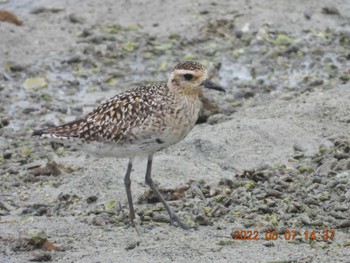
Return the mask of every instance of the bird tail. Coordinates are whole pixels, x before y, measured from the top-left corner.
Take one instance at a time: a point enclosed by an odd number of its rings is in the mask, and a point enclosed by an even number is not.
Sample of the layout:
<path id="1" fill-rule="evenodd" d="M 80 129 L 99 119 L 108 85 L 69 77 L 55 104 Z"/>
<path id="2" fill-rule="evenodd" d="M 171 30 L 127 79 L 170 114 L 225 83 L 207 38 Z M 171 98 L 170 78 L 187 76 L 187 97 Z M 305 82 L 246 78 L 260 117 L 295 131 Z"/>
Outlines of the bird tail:
<path id="1" fill-rule="evenodd" d="M 45 130 L 43 129 L 41 130 L 37 130 L 33 131 L 32 136 L 34 137 L 36 136 L 41 137 L 44 133 L 45 135 Z"/>
<path id="2" fill-rule="evenodd" d="M 58 126 L 51 127 L 40 130 L 37 130 L 33 131 L 32 136 L 35 137 L 41 138 L 58 139 L 65 139 L 74 138 L 78 137 L 78 136 L 80 125 L 82 121 L 81 120 L 77 120 Z"/>

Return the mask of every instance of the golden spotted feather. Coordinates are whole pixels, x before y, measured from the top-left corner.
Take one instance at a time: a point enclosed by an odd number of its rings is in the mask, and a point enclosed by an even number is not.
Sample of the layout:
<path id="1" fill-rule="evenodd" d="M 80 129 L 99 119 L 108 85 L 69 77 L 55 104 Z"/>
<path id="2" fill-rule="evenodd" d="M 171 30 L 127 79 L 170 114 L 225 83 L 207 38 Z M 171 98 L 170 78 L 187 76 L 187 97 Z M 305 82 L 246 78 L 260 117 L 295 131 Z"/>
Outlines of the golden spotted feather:
<path id="1" fill-rule="evenodd" d="M 137 139 L 131 132 L 134 127 L 146 127 L 153 126 L 161 128 L 161 123 L 164 116 L 159 116 L 160 113 L 167 114 L 165 107 L 169 107 L 166 98 L 170 99 L 169 90 L 166 83 L 157 83 L 136 88 L 124 93 L 116 95 L 104 103 L 97 107 L 94 111 L 78 120 L 60 126 L 44 129 L 33 133 L 43 138 L 47 138 L 67 140 L 73 140 L 77 139 L 82 142 L 112 142 L 121 143 Z M 157 132 L 155 130 L 150 132 Z M 153 122 L 148 124 L 147 122 Z M 142 135 L 147 136 L 147 134 Z"/>

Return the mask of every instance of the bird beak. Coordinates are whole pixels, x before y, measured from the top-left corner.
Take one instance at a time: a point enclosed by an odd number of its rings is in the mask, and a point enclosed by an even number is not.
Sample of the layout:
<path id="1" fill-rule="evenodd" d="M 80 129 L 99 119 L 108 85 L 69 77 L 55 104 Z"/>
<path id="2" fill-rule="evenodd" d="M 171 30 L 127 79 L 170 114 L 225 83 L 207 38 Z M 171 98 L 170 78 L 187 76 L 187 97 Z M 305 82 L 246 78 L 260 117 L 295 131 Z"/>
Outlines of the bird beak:
<path id="1" fill-rule="evenodd" d="M 225 89 L 209 80 L 210 79 L 207 79 L 201 83 L 201 85 L 207 88 L 216 90 L 226 92 Z"/>

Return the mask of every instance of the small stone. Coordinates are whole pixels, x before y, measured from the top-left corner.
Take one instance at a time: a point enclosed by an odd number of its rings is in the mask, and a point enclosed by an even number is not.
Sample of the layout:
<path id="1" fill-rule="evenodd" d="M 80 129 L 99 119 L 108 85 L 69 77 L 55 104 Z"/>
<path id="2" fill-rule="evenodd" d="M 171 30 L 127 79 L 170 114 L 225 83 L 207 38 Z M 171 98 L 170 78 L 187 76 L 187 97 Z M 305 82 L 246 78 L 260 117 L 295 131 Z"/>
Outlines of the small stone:
<path id="1" fill-rule="evenodd" d="M 216 114 L 209 116 L 206 122 L 211 125 L 212 125 L 218 124 L 229 120 L 233 117 L 228 116 L 224 114 L 219 113 L 217 114 Z"/>
<path id="2" fill-rule="evenodd" d="M 143 216 L 146 216 L 153 217 L 154 210 L 150 209 L 145 210 L 143 212 Z"/>
<path id="3" fill-rule="evenodd" d="M 14 24 L 18 26 L 20 26 L 24 23 L 18 19 L 16 15 L 10 12 L 4 10 L 0 10 L 0 22 L 6 22 Z"/>
<path id="4" fill-rule="evenodd" d="M 25 70 L 25 66 L 18 64 L 11 64 L 13 65 L 9 65 L 11 66 L 9 67 L 11 71 L 16 72 L 23 71 Z"/>
<path id="5" fill-rule="evenodd" d="M 312 181 L 312 183 L 314 183 L 321 184 L 322 182 L 322 178 L 319 176 L 315 175 Z"/>
<path id="6" fill-rule="evenodd" d="M 78 16 L 79 15 L 74 14 L 70 14 L 69 16 L 68 14 L 68 20 L 72 23 L 77 23 L 82 24 L 84 23 L 84 19 L 83 18 Z"/>
<path id="7" fill-rule="evenodd" d="M 23 87 L 27 90 L 35 90 L 42 89 L 46 87 L 47 87 L 48 83 L 46 79 L 42 77 L 37 77 L 39 78 L 30 78 L 26 79 L 24 83 L 23 82 Z"/>
<path id="8" fill-rule="evenodd" d="M 26 107 L 28 108 L 24 108 L 22 111 L 23 114 L 29 114 L 37 110 L 35 107 Z"/>
<path id="9" fill-rule="evenodd" d="M 47 237 L 46 233 L 42 230 L 34 228 L 35 229 L 29 229 L 27 233 L 27 237 L 25 238 L 28 243 L 34 247 L 40 247 L 44 244 L 47 239 Z"/>
<path id="10" fill-rule="evenodd" d="M 268 241 L 266 242 L 265 242 L 262 244 L 266 247 L 275 247 L 275 246 L 274 242 Z"/>
<path id="11" fill-rule="evenodd" d="M 241 30 L 236 30 L 235 29 L 234 34 L 236 38 L 241 38 L 243 36 L 244 32 Z"/>
<path id="12" fill-rule="evenodd" d="M 72 64 L 81 62 L 82 60 L 81 56 L 77 55 L 75 55 L 71 57 L 64 61 L 62 61 L 68 64 Z M 79 85 L 79 80 L 78 83 Z"/>
<path id="13" fill-rule="evenodd" d="M 40 7 L 41 6 L 33 8 L 30 12 L 32 14 L 38 14 L 47 12 L 50 13 L 56 13 L 64 11 L 64 9 L 60 8 L 52 8 Z"/>
<path id="14" fill-rule="evenodd" d="M 319 200 L 323 202 L 329 200 L 330 200 L 331 197 L 329 192 L 324 192 L 319 198 Z"/>
<path id="15" fill-rule="evenodd" d="M 214 224 L 207 218 L 208 217 L 202 215 L 198 215 L 195 219 L 195 222 L 199 224 L 199 225 L 206 226 L 210 226 Z"/>
<path id="16" fill-rule="evenodd" d="M 260 205 L 258 208 L 259 211 L 261 211 L 266 214 L 270 214 L 274 211 L 269 207 L 268 207 L 265 205 Z"/>
<path id="17" fill-rule="evenodd" d="M 184 219 L 183 222 L 184 224 L 190 228 L 197 228 L 197 227 L 196 223 L 190 218 L 188 217 Z"/>
<path id="18" fill-rule="evenodd" d="M 8 126 L 10 124 L 10 120 L 7 118 L 1 118 L 0 121 L 0 128 L 2 128 Z"/>
<path id="19" fill-rule="evenodd" d="M 18 181 L 14 182 L 9 185 L 12 187 L 17 187 L 21 186 L 21 183 Z"/>
<path id="20" fill-rule="evenodd" d="M 28 260 L 28 261 L 37 262 L 47 262 L 52 260 L 52 258 L 51 254 L 47 253 L 41 253 L 34 256 L 34 257 Z"/>
<path id="21" fill-rule="evenodd" d="M 328 15 L 340 15 L 340 13 L 338 9 L 336 7 L 332 6 L 326 6 L 322 8 L 322 13 Z"/>
<path id="22" fill-rule="evenodd" d="M 305 148 L 300 144 L 294 144 L 293 147 L 294 151 L 301 152 L 305 152 Z"/>
<path id="23" fill-rule="evenodd" d="M 302 215 L 300 218 L 300 219 L 303 224 L 310 225 L 311 223 L 311 222 L 310 218 L 306 215 Z"/>
<path id="24" fill-rule="evenodd" d="M 191 189 L 193 196 L 196 196 L 203 200 L 205 199 L 205 197 L 202 191 L 197 185 L 193 184 L 191 185 Z"/>
<path id="25" fill-rule="evenodd" d="M 6 159 L 10 159 L 12 156 L 12 152 L 8 151 L 5 151 L 3 154 L 3 158 Z"/>
<path id="26" fill-rule="evenodd" d="M 346 220 L 345 220 L 339 223 L 338 228 L 346 228 L 350 227 L 350 220 L 348 219 Z"/>
<path id="27" fill-rule="evenodd" d="M 343 220 L 348 218 L 340 213 L 332 212 L 330 212 L 329 215 L 336 219 L 340 219 Z"/>
<path id="28" fill-rule="evenodd" d="M 304 17 L 309 20 L 309 18 L 310 20 L 312 16 L 312 12 L 310 8 L 307 8 L 304 12 Z"/>
<path id="29" fill-rule="evenodd" d="M 211 188 L 209 192 L 209 197 L 212 197 L 217 195 L 220 191 L 219 189 L 215 188 Z"/>
<path id="30" fill-rule="evenodd" d="M 311 166 L 307 164 L 303 164 L 298 167 L 298 171 L 301 173 L 310 173 L 314 172 L 314 168 Z"/>
<path id="31" fill-rule="evenodd" d="M 282 196 L 282 192 L 275 190 L 268 190 L 267 193 L 268 196 L 276 197 L 278 198 Z"/>
<path id="32" fill-rule="evenodd" d="M 310 83 L 309 85 L 314 87 L 315 86 L 319 86 L 324 84 L 324 80 L 322 79 L 317 79 L 311 82 Z"/>
<path id="33" fill-rule="evenodd" d="M 233 187 L 234 183 L 233 180 L 225 178 L 226 179 L 220 179 L 219 184 L 220 185 L 222 185 L 230 187 L 230 188 Z"/>
<path id="34" fill-rule="evenodd" d="M 98 199 L 98 197 L 96 196 L 90 196 L 86 199 L 87 203 L 92 203 L 97 201 Z"/>
<path id="35" fill-rule="evenodd" d="M 315 189 L 319 187 L 319 184 L 318 183 L 314 183 L 312 184 L 306 189 L 308 193 L 309 192 L 310 192 Z"/>
<path id="36" fill-rule="evenodd" d="M 158 213 L 153 216 L 153 221 L 158 222 L 166 223 L 170 223 L 170 221 L 169 217 L 163 214 Z"/>
<path id="37" fill-rule="evenodd" d="M 133 241 L 128 241 L 126 246 L 125 249 L 125 250 L 129 251 L 127 250 L 131 250 L 135 248 L 140 245 L 140 241 L 136 240 L 131 240 Z"/>
<path id="38" fill-rule="evenodd" d="M 312 221 L 310 225 L 315 226 L 323 226 L 324 225 L 324 221 L 319 219 L 318 219 L 314 221 Z"/>
<path id="39" fill-rule="evenodd" d="M 331 172 L 337 161 L 335 158 L 331 158 L 333 159 L 328 159 L 324 161 L 322 165 L 317 169 L 316 173 L 321 177 L 326 176 Z"/>
<path id="40" fill-rule="evenodd" d="M 339 211 L 344 212 L 349 210 L 349 206 L 346 204 L 337 204 L 336 206 L 335 204 L 334 211 Z"/>
<path id="41" fill-rule="evenodd" d="M 225 195 L 220 194 L 216 196 L 215 195 L 214 200 L 217 202 L 221 202 L 225 197 Z"/>
<path id="42" fill-rule="evenodd" d="M 348 159 L 350 157 L 349 154 L 348 154 L 341 152 L 336 152 L 334 155 L 334 157 L 338 160 L 344 159 Z"/>
<path id="43" fill-rule="evenodd" d="M 317 205 L 318 207 L 319 203 L 316 199 L 315 199 L 311 197 L 309 197 L 305 199 L 304 202 L 305 204 L 310 205 Z"/>
<path id="44" fill-rule="evenodd" d="M 230 195 L 232 192 L 233 191 L 229 188 L 225 188 L 224 191 L 224 192 L 226 195 Z"/>
<path id="45" fill-rule="evenodd" d="M 142 221 L 151 221 L 152 219 L 152 217 L 150 216 L 143 216 L 142 219 Z"/>
<path id="46" fill-rule="evenodd" d="M 41 175 L 48 176 L 52 175 L 53 176 L 57 176 L 61 174 L 62 173 L 59 166 L 56 162 L 52 161 L 53 162 L 48 162 L 45 167 L 37 167 L 33 169 L 29 172 L 35 176 L 39 176 Z"/>

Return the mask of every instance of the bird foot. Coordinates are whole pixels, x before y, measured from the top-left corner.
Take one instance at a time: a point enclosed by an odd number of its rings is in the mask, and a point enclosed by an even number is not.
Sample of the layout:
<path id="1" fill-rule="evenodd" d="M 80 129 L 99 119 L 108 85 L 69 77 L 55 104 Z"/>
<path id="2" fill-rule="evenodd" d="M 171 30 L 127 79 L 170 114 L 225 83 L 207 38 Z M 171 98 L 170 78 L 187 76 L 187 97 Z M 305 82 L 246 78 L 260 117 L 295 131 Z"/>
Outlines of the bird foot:
<path id="1" fill-rule="evenodd" d="M 175 221 L 178 225 L 179 226 L 184 230 L 190 230 L 190 228 L 183 223 L 182 222 L 175 213 L 173 213 L 173 212 L 169 214 L 170 217 L 170 221 L 171 225 L 175 225 L 174 224 Z"/>

